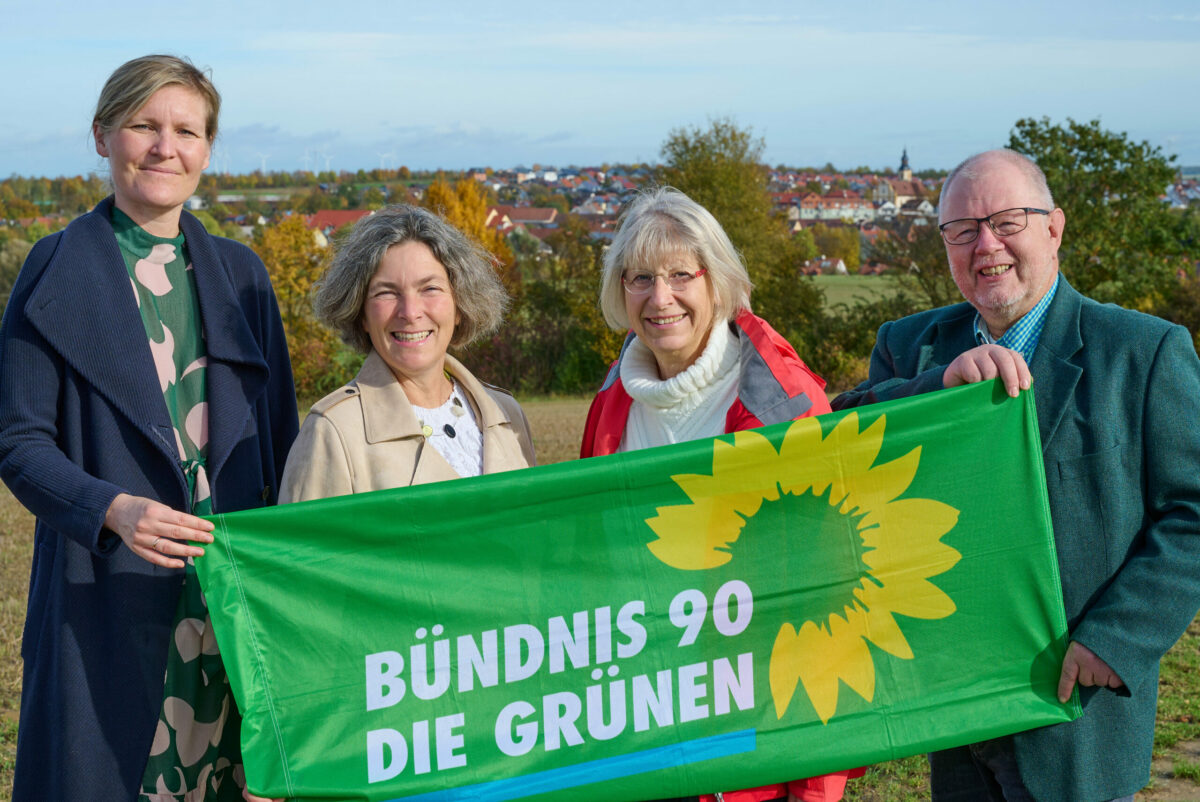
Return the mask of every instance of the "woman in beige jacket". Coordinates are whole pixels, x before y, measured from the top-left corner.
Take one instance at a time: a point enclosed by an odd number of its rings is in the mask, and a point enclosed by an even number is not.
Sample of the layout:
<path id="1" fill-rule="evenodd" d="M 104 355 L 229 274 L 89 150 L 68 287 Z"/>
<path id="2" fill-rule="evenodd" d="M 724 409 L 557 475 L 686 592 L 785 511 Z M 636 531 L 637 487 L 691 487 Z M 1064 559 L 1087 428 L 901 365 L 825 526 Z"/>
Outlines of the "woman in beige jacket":
<path id="1" fill-rule="evenodd" d="M 446 353 L 449 346 L 463 346 L 497 328 L 508 299 L 486 252 L 441 217 L 418 207 L 391 206 L 361 220 L 338 251 L 315 296 L 316 317 L 337 331 L 345 342 L 368 354 L 354 380 L 314 404 L 286 461 L 280 503 L 299 501 L 426 483 L 526 467 L 536 463 L 526 416 L 510 393 L 477 380 L 461 363 Z"/>

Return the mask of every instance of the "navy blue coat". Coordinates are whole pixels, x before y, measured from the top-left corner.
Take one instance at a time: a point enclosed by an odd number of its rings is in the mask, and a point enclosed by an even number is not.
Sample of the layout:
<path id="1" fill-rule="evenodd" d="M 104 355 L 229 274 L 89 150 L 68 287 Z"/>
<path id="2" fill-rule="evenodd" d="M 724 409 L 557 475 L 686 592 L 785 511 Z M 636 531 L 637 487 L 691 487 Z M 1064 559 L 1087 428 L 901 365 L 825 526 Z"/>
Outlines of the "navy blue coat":
<path id="1" fill-rule="evenodd" d="M 1127 687 L 1116 692 L 1092 687 L 1079 689 L 1084 712 L 1081 719 L 1017 734 L 1012 741 L 1023 781 L 1038 800 L 1107 800 L 1131 794 L 1148 782 L 1157 698 L 1159 661 L 1196 615 L 1200 599 L 1200 365 L 1188 331 L 1163 320 L 1084 298 L 1063 279 L 1048 309 L 1039 344 L 1030 365 L 1069 636 L 1093 651 L 1121 677 Z M 833 401 L 835 410 L 940 389 L 944 369 L 956 356 L 974 346 L 974 308 L 963 303 L 914 315 L 880 327 L 867 382 Z M 987 455 L 963 455 L 963 459 L 987 459 Z M 972 655 L 964 650 L 965 671 Z"/>
<path id="2" fill-rule="evenodd" d="M 178 464 L 175 438 L 127 271 L 109 221 L 111 198 L 61 231 L 38 242 L 21 270 L 0 326 L 0 477 L 37 519 L 28 606 L 22 648 L 24 672 L 13 800 L 134 799 L 138 792 L 161 705 L 168 644 L 184 571 L 155 566 L 136 556 L 102 523 L 109 504 L 119 492 L 154 498 L 180 510 L 189 510 L 186 480 Z M 245 245 L 208 235 L 195 218 L 184 213 L 180 222 L 193 264 L 206 344 L 210 435 L 208 467 L 214 511 L 232 511 L 275 503 L 284 461 L 298 428 L 294 386 L 278 307 L 262 262 Z"/>

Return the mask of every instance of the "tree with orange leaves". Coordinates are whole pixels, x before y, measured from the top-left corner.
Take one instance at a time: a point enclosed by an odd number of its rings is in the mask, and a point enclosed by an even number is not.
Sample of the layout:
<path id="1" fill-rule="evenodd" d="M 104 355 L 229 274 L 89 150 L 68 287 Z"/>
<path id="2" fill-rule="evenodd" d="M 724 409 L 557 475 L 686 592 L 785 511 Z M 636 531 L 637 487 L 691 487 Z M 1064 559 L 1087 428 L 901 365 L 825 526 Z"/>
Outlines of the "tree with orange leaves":
<path id="1" fill-rule="evenodd" d="M 327 249 L 320 246 L 300 215 L 292 215 L 275 224 L 255 229 L 252 246 L 266 266 L 277 298 L 288 342 L 298 396 L 305 399 L 316 398 L 343 383 L 350 367 L 340 364 L 338 358 L 345 349 L 340 348 L 338 338 L 313 317 L 310 297 L 313 285 L 322 275 L 326 265 Z"/>
<path id="2" fill-rule="evenodd" d="M 452 185 L 440 175 L 426 190 L 422 203 L 424 207 L 440 214 L 466 234 L 478 242 L 496 258 L 498 273 L 511 293 L 517 289 L 516 275 L 513 269 L 515 258 L 502 233 L 487 226 L 488 209 L 494 202 L 485 188 L 476 180 L 460 180 Z"/>

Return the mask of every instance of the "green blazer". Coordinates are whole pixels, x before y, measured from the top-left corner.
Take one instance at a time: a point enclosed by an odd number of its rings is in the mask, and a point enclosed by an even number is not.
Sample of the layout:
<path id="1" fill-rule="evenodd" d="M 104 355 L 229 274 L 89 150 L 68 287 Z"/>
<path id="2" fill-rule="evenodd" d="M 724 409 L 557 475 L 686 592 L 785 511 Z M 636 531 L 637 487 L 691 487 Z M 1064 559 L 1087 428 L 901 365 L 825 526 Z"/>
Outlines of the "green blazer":
<path id="1" fill-rule="evenodd" d="M 1071 638 L 1091 649 L 1123 678 L 1125 690 L 1079 688 L 1085 714 L 1078 720 L 1014 735 L 1015 754 L 1026 786 L 1040 800 L 1105 800 L 1132 794 L 1149 781 L 1160 657 L 1175 643 L 1200 609 L 1200 363 L 1187 330 L 1161 319 L 1086 299 L 1063 279 L 1049 309 L 1031 369 L 1066 614 Z M 959 354 L 973 347 L 975 310 L 966 302 L 893 321 L 880 327 L 866 382 L 833 400 L 834 410 L 941 389 L 943 369 Z"/>

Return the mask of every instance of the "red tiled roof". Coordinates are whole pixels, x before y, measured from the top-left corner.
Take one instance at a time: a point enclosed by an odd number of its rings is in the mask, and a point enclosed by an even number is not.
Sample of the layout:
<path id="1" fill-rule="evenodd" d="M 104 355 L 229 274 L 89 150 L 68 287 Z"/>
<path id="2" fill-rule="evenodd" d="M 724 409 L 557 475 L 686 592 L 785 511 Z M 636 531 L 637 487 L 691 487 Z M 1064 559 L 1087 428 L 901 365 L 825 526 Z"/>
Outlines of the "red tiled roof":
<path id="1" fill-rule="evenodd" d="M 489 206 L 485 220 L 485 226 L 502 231 L 506 231 L 513 227 L 513 222 L 508 213 L 513 207 L 505 205 L 496 205 L 494 206 Z"/>
<path id="2" fill-rule="evenodd" d="M 924 185 L 918 181 L 907 181 L 894 179 L 887 180 L 896 196 L 908 196 L 912 197 L 923 198 L 926 194 Z"/>
<path id="3" fill-rule="evenodd" d="M 371 210 L 321 210 L 304 218 L 308 228 L 324 230 L 331 227 L 336 230 L 346 225 L 355 223 L 360 219 L 371 214 Z"/>

